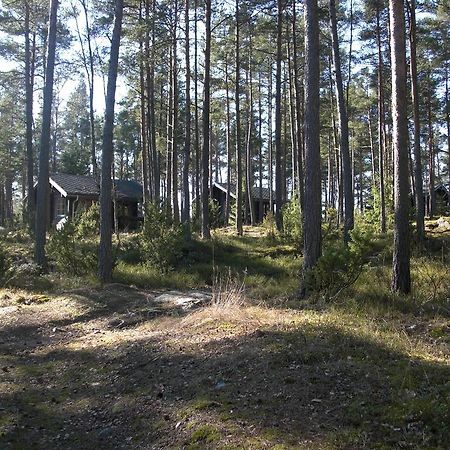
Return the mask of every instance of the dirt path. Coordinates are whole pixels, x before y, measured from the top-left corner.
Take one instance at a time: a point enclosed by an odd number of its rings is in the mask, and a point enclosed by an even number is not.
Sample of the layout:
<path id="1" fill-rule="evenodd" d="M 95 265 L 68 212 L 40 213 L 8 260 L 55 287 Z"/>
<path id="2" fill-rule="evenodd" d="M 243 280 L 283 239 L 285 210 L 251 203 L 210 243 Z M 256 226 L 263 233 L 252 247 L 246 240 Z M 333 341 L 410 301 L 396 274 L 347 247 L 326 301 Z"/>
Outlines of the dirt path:
<path id="1" fill-rule="evenodd" d="M 446 365 L 444 343 L 430 341 L 428 336 L 409 336 L 403 342 L 404 348 L 390 348 L 385 342 L 392 329 L 382 331 L 373 324 L 373 334 L 362 335 L 359 324 L 348 318 L 338 325 L 336 316 L 317 313 L 279 311 L 262 308 L 230 306 L 226 308 L 200 307 L 202 296 L 193 309 L 178 301 L 161 301 L 161 292 L 149 292 L 119 285 L 112 285 L 103 290 L 86 289 L 50 297 L 3 291 L 0 295 L 0 449 L 16 449 L 227 448 L 360 448 L 364 443 L 371 448 L 376 444 L 407 448 L 433 447 L 435 434 L 413 410 L 410 417 L 396 416 L 396 408 L 405 395 L 427 395 L 427 383 L 444 383 L 450 374 Z M 396 378 L 405 369 L 416 387 Z M 415 354 L 413 348 L 428 355 L 428 360 Z"/>

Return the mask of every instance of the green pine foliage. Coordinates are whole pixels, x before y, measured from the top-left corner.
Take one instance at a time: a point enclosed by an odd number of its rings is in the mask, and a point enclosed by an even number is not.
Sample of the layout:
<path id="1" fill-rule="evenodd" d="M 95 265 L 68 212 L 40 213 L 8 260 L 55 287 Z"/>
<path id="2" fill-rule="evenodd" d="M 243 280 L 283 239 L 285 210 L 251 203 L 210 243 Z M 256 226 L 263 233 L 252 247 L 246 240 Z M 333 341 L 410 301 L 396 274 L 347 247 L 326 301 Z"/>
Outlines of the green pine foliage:
<path id="1" fill-rule="evenodd" d="M 142 238 L 140 243 L 143 261 L 153 266 L 164 273 L 172 269 L 182 255 L 183 240 L 183 231 L 181 226 L 174 226 L 168 221 L 165 213 L 154 203 L 149 203 L 146 207 L 144 224 L 142 232 Z"/>
<path id="2" fill-rule="evenodd" d="M 96 245 L 89 241 L 83 241 L 80 237 L 77 218 L 66 222 L 61 230 L 55 231 L 51 234 L 47 247 L 49 255 L 57 270 L 68 275 L 75 275 L 80 276 L 95 273 L 97 266 L 97 254 Z"/>

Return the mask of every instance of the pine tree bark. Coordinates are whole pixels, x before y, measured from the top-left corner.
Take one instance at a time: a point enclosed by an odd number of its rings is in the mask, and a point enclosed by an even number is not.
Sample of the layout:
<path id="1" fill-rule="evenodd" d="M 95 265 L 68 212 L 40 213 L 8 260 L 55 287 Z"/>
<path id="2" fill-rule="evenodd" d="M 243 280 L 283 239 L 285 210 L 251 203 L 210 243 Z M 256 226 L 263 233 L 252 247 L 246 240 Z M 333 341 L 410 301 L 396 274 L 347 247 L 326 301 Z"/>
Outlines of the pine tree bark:
<path id="1" fill-rule="evenodd" d="M 390 19 L 391 57 L 392 85 L 393 144 L 394 154 L 394 205 L 395 211 L 392 291 L 407 294 L 411 291 L 410 268 L 409 231 L 408 166 L 408 150 L 407 146 L 408 134 L 407 117 L 406 113 L 407 109 L 406 58 L 405 29 L 404 4 L 403 0 L 389 0 Z"/>
<path id="2" fill-rule="evenodd" d="M 344 204 L 344 242 L 349 242 L 349 232 L 353 229 L 354 221 L 354 210 L 353 181 L 351 169 L 349 146 L 349 136 L 347 111 L 342 78 L 340 55 L 337 28 L 336 7 L 335 0 L 329 0 L 330 18 L 330 23 L 332 43 L 332 51 L 334 71 L 334 77 L 336 92 L 338 110 L 339 128 L 339 138 L 340 150 L 342 161 L 343 188 Z"/>
<path id="3" fill-rule="evenodd" d="M 261 90 L 262 82 L 261 71 L 259 71 L 258 84 L 258 138 L 259 142 L 258 149 L 258 168 L 259 188 L 258 219 L 257 219 L 259 223 L 262 223 L 264 219 L 264 213 L 263 190 L 263 147 L 262 124 L 263 111 L 262 106 L 262 88 Z"/>
<path id="4" fill-rule="evenodd" d="M 156 126 L 155 103 L 155 18 L 156 11 L 155 0 L 144 0 L 145 6 L 145 21 L 146 25 L 145 30 L 145 81 L 146 103 L 146 120 L 147 144 L 145 148 L 147 164 L 146 170 L 148 178 L 149 199 L 159 205 L 160 197 L 160 168 L 159 155 L 156 148 Z"/>
<path id="5" fill-rule="evenodd" d="M 240 54 L 239 50 L 240 44 L 240 27 L 239 0 L 236 0 L 235 5 L 235 97 L 236 131 L 236 228 L 238 236 L 243 234 L 242 211 L 242 167 L 241 144 L 241 132 L 240 109 Z"/>
<path id="6" fill-rule="evenodd" d="M 29 1 L 25 0 L 25 88 L 26 104 L 25 108 L 26 118 L 26 165 L 27 200 L 27 215 L 26 220 L 29 227 L 32 231 L 34 229 L 35 213 L 34 178 L 34 160 L 33 137 L 33 88 L 31 76 L 31 71 L 32 57 L 30 37 L 30 8 Z"/>
<path id="7" fill-rule="evenodd" d="M 113 265 L 112 256 L 112 189 L 111 171 L 114 151 L 113 146 L 114 117 L 117 74 L 123 13 L 123 0 L 116 0 L 115 7 L 115 18 L 111 44 L 110 57 L 108 73 L 107 93 L 105 107 L 105 118 L 103 130 L 102 166 L 101 181 L 100 204 L 100 238 L 99 261 L 99 277 L 102 282 L 109 282 L 112 278 L 112 269 Z"/>
<path id="8" fill-rule="evenodd" d="M 88 48 L 88 61 L 86 65 L 86 70 L 89 87 L 89 107 L 90 129 L 91 158 L 92 172 L 95 178 L 98 174 L 98 169 L 96 155 L 96 141 L 95 124 L 94 101 L 94 58 L 92 46 L 91 29 L 89 22 L 89 15 L 87 7 L 86 0 L 82 0 L 81 2 L 83 9 L 86 27 L 86 36 Z"/>
<path id="9" fill-rule="evenodd" d="M 282 216 L 281 212 L 283 200 L 282 163 L 282 120 L 281 103 L 282 99 L 281 84 L 282 72 L 281 68 L 282 56 L 282 27 L 283 23 L 282 19 L 283 13 L 283 0 L 277 0 L 277 30 L 276 53 L 275 108 L 275 202 L 276 204 L 275 215 L 277 230 L 282 231 Z"/>
<path id="10" fill-rule="evenodd" d="M 297 157 L 298 179 L 298 186 L 300 209 L 303 214 L 304 196 L 303 150 L 303 144 L 304 140 L 302 131 L 303 113 L 301 102 L 302 92 L 302 86 L 298 64 L 297 45 L 297 23 L 296 0 L 293 0 L 293 15 L 292 22 L 293 44 L 293 57 L 294 83 L 295 91 L 296 127 L 297 136 L 296 140 L 297 144 Z"/>
<path id="11" fill-rule="evenodd" d="M 205 0 L 205 63 L 204 86 L 203 119 L 203 140 L 202 163 L 202 203 L 201 207 L 202 211 L 202 216 L 201 227 L 203 239 L 210 239 L 209 204 L 209 165 L 210 143 L 210 76 L 211 54 L 211 0 Z"/>
<path id="12" fill-rule="evenodd" d="M 273 85 L 272 80 L 273 80 L 272 73 L 272 62 L 269 58 L 268 75 L 268 173 L 269 195 L 269 204 L 272 215 L 274 211 L 273 184 L 273 133 L 272 120 L 273 116 L 272 111 L 273 111 L 272 104 Z"/>
<path id="13" fill-rule="evenodd" d="M 166 136 L 167 134 L 166 142 L 167 140 L 166 149 L 166 197 L 165 201 L 166 205 L 166 215 L 168 220 L 172 220 L 172 185 L 173 181 L 172 170 L 173 166 L 172 161 L 172 157 L 173 123 L 172 124 L 173 116 L 172 110 L 173 104 L 173 84 L 172 79 L 173 75 L 172 72 L 173 68 L 172 59 L 172 52 L 173 48 L 171 45 L 170 52 L 168 78 L 168 92 L 169 94 L 167 104 L 167 128 Z"/>
<path id="14" fill-rule="evenodd" d="M 319 87 L 320 74 L 319 63 L 319 29 L 317 0 L 305 0 L 304 20 L 305 26 L 305 122 L 304 126 L 305 144 L 305 186 L 304 209 L 304 247 L 303 278 L 300 291 L 300 296 L 305 297 L 307 287 L 305 282 L 308 271 L 314 267 L 321 254 L 321 186 L 320 163 L 320 140 Z"/>
<path id="15" fill-rule="evenodd" d="M 173 223 L 178 226 L 180 219 L 178 196 L 178 75 L 177 52 L 177 32 L 178 10 L 178 0 L 174 0 L 173 34 L 172 39 L 173 39 L 172 64 L 172 141 L 171 149 L 172 157 L 172 203 Z"/>
<path id="16" fill-rule="evenodd" d="M 195 215 L 197 220 L 201 220 L 200 195 L 200 139 L 199 118 L 198 95 L 198 15 L 198 0 L 195 0 L 194 5 L 195 14 L 194 19 L 195 24 L 194 31 L 194 117 L 195 139 L 195 200 Z"/>
<path id="17" fill-rule="evenodd" d="M 435 191 L 435 162 L 434 141 L 433 120 L 432 122 L 431 87 L 430 77 L 428 74 L 428 82 L 427 105 L 427 111 L 428 133 L 428 147 L 429 169 L 429 184 L 428 188 L 429 192 L 428 201 L 428 216 L 431 218 L 435 215 L 435 202 L 436 198 Z"/>
<path id="18" fill-rule="evenodd" d="M 189 13 L 190 4 L 189 0 L 185 0 L 185 61 L 186 69 L 185 90 L 186 94 L 185 125 L 185 136 L 183 174 L 183 195 L 182 216 L 182 220 L 185 230 L 185 235 L 188 239 L 190 236 L 190 204 L 189 181 L 190 154 L 191 144 L 191 109 L 190 86 L 190 45 L 189 32 L 190 28 Z"/>
<path id="19" fill-rule="evenodd" d="M 380 214 L 380 227 L 382 233 L 386 232 L 386 218 L 385 195 L 384 165 L 385 147 L 385 122 L 384 99 L 383 76 L 383 66 L 381 42 L 380 9 L 377 4 L 376 19 L 377 23 L 376 28 L 376 34 L 378 54 L 377 85 L 378 83 L 378 137 L 379 153 L 378 157 L 379 163 L 379 168 L 378 172 L 379 180 Z"/>
<path id="20" fill-rule="evenodd" d="M 248 68 L 248 106 L 247 110 L 248 114 L 246 154 L 246 186 L 248 209 L 251 225 L 255 225 L 255 219 L 254 202 L 252 197 L 253 179 L 253 174 L 252 141 L 253 101 L 253 91 L 252 74 L 251 55 L 252 51 L 251 30 L 250 31 L 249 47 Z"/>
<path id="21" fill-rule="evenodd" d="M 228 56 L 226 53 L 225 58 L 225 80 L 226 102 L 226 142 L 227 164 L 227 192 L 225 210 L 225 223 L 227 227 L 229 225 L 229 221 L 231 209 L 231 169 L 232 161 L 231 138 L 231 118 L 230 109 L 229 86 L 228 63 Z"/>
<path id="22" fill-rule="evenodd" d="M 149 178 L 148 167 L 147 150 L 148 146 L 147 142 L 148 134 L 146 118 L 146 100 L 145 96 L 146 88 L 145 84 L 144 61 L 146 55 L 144 53 L 144 44 L 141 38 L 139 45 L 140 52 L 139 57 L 140 85 L 140 120 L 141 142 L 141 170 L 143 186 L 143 203 L 145 208 L 149 201 Z M 140 18 L 141 24 L 143 19 L 142 12 L 142 3 L 141 1 L 140 10 Z"/>
<path id="23" fill-rule="evenodd" d="M 47 45 L 47 57 L 46 64 L 42 119 L 42 129 L 40 142 L 39 169 L 36 210 L 35 239 L 35 259 L 36 263 L 45 269 L 47 264 L 45 249 L 46 235 L 47 228 L 49 224 L 49 216 L 48 212 L 49 202 L 49 163 L 52 107 L 54 74 L 57 28 L 57 20 L 58 0 L 50 0 L 50 6 L 49 23 Z"/>
<path id="24" fill-rule="evenodd" d="M 450 99 L 449 72 L 449 68 L 447 64 L 446 68 L 445 91 L 445 105 L 446 115 L 447 137 L 447 152 L 448 156 L 447 163 L 447 167 L 448 183 L 450 187 Z"/>
<path id="25" fill-rule="evenodd" d="M 422 161 L 420 145 L 420 119 L 418 85 L 416 46 L 416 4 L 415 0 L 410 0 L 410 31 L 409 35 L 410 47 L 410 62 L 411 90 L 413 111 L 414 141 L 413 151 L 414 155 L 414 179 L 416 227 L 417 238 L 419 242 L 423 242 L 425 235 L 425 231 L 424 218 L 425 214 L 423 188 L 422 169 Z"/>

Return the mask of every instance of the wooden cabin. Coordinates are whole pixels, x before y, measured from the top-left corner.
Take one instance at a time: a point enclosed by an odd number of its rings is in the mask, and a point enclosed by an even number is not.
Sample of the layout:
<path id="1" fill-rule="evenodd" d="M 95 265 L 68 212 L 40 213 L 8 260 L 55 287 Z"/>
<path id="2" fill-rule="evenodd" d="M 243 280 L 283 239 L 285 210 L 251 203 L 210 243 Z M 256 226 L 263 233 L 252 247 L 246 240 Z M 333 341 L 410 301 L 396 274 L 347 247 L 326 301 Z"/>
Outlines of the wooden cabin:
<path id="1" fill-rule="evenodd" d="M 434 214 L 439 216 L 440 215 L 447 215 L 450 211 L 450 199 L 449 190 L 445 185 L 441 184 L 434 187 L 435 198 Z M 431 208 L 430 199 L 430 195 L 429 191 L 425 191 L 424 194 L 425 211 L 429 216 L 430 206 Z"/>
<path id="2" fill-rule="evenodd" d="M 54 227 L 62 219 L 66 217 L 73 218 L 77 214 L 87 209 L 94 203 L 99 202 L 100 194 L 100 188 L 99 183 L 94 177 L 90 176 L 63 174 L 54 174 L 49 177 L 50 189 L 48 227 Z M 114 184 L 113 194 L 118 209 L 117 213 L 119 228 L 123 230 L 131 230 L 136 228 L 142 220 L 141 206 L 143 198 L 142 185 L 136 181 L 130 180 L 116 180 Z"/>
<path id="3" fill-rule="evenodd" d="M 251 196 L 255 213 L 256 221 L 261 223 L 266 215 L 271 210 L 270 205 L 270 192 L 269 188 L 263 187 L 262 190 L 262 209 L 260 209 L 260 205 L 261 191 L 259 187 L 253 187 L 252 189 Z M 225 215 L 228 187 L 227 183 L 214 182 L 212 189 L 212 198 L 219 204 L 222 216 Z M 232 183 L 230 186 L 230 196 L 233 203 L 236 199 L 236 186 Z M 249 218 L 249 210 L 246 215 L 244 210 L 244 216 Z M 245 192 L 243 192 L 243 198 L 245 202 Z"/>

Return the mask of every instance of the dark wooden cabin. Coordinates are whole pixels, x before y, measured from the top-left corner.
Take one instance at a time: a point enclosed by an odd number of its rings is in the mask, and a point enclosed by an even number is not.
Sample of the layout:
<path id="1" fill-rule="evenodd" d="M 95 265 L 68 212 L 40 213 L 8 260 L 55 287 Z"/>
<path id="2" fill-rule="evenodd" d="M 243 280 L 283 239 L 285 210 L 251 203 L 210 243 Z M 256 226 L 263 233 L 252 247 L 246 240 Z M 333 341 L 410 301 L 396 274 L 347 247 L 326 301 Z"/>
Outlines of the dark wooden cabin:
<path id="1" fill-rule="evenodd" d="M 435 198 L 434 213 L 436 215 L 447 215 L 450 211 L 450 200 L 449 189 L 445 185 L 441 184 L 434 187 Z M 431 202 L 429 191 L 425 191 L 424 194 L 425 210 L 428 215 L 430 210 L 431 205 L 430 200 Z"/>
<path id="2" fill-rule="evenodd" d="M 271 209 L 270 206 L 270 193 L 269 188 L 262 187 L 262 209 L 260 209 L 260 205 L 261 191 L 259 187 L 253 187 L 251 196 L 255 213 L 256 221 L 260 223 Z M 214 182 L 212 189 L 212 198 L 219 204 L 223 217 L 225 214 L 228 187 L 227 183 Z M 236 198 L 236 186 L 233 184 L 230 185 L 230 196 L 233 203 Z M 249 217 L 249 210 L 245 216 Z M 246 195 L 243 192 L 243 197 Z"/>
<path id="3" fill-rule="evenodd" d="M 50 188 L 49 219 L 49 227 L 54 227 L 62 218 L 67 217 L 72 218 L 77 214 L 87 209 L 94 203 L 99 202 L 100 192 L 99 184 L 94 177 L 90 176 L 63 174 L 54 174 L 49 177 Z M 123 230 L 128 230 L 135 229 L 142 220 L 141 207 L 143 197 L 141 184 L 132 180 L 116 180 L 114 186 L 113 196 L 115 196 L 117 208 L 117 213 L 119 228 Z"/>

